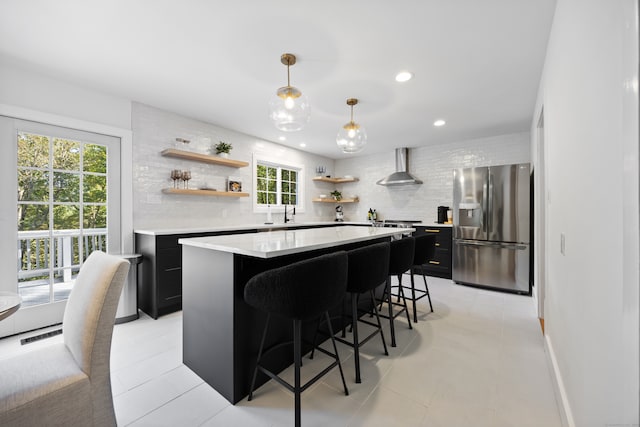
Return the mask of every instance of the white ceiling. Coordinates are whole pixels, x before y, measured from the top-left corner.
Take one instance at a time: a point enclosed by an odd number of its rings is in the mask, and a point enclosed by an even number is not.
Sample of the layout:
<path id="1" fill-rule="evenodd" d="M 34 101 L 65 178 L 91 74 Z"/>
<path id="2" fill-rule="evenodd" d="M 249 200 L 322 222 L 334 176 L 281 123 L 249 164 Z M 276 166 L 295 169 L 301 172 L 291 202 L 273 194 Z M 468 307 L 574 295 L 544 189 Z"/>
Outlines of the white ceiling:
<path id="1" fill-rule="evenodd" d="M 299 142 L 306 142 L 304 150 L 334 158 L 348 157 L 336 147 L 335 138 L 340 127 L 350 119 L 346 98 L 354 97 L 360 100 L 354 111 L 355 119 L 367 129 L 369 143 L 359 155 L 388 151 L 401 146 L 414 147 L 529 130 L 556 0 L 225 0 L 73 0 L 2 0 L 0 7 L 0 61 L 9 61 L 54 77 L 269 140 L 298 148 Z M 268 101 L 277 88 L 286 84 L 286 67 L 279 62 L 281 53 L 292 52 L 299 60 L 291 69 L 291 83 L 308 96 L 311 106 L 311 122 L 301 132 L 283 134 L 268 120 Z M 399 70 L 410 70 L 416 77 L 403 85 L 393 80 Z M 448 123 L 439 129 L 431 124 L 440 117 Z M 277 138 L 284 134 L 288 140 L 283 143 Z"/>

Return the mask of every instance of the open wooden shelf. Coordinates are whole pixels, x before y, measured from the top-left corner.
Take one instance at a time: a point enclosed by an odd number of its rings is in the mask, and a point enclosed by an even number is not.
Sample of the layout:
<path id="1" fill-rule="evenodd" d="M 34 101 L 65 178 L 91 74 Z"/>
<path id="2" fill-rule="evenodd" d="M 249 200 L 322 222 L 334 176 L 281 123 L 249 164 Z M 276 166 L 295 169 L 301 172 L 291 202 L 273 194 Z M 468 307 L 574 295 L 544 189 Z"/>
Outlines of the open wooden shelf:
<path id="1" fill-rule="evenodd" d="M 189 189 L 165 188 L 161 191 L 166 194 L 179 194 L 186 195 L 209 196 L 234 197 L 248 197 L 250 193 L 238 192 L 224 192 L 211 190 Z"/>
<path id="2" fill-rule="evenodd" d="M 201 162 L 205 163 L 222 165 L 237 168 L 249 166 L 249 162 L 234 160 L 217 156 L 207 155 L 176 149 L 170 148 L 162 151 L 160 155 L 167 157 L 171 157 Z"/>
<path id="3" fill-rule="evenodd" d="M 311 200 L 313 201 L 311 202 L 333 203 L 354 203 L 359 202 L 359 198 L 342 198 L 342 199 L 338 201 L 332 198 L 315 198 Z"/>
<path id="4" fill-rule="evenodd" d="M 312 181 L 327 182 L 335 184 L 342 183 L 354 182 L 358 181 L 358 178 L 353 177 L 347 178 L 335 177 L 337 178 L 319 177 L 314 177 Z"/>

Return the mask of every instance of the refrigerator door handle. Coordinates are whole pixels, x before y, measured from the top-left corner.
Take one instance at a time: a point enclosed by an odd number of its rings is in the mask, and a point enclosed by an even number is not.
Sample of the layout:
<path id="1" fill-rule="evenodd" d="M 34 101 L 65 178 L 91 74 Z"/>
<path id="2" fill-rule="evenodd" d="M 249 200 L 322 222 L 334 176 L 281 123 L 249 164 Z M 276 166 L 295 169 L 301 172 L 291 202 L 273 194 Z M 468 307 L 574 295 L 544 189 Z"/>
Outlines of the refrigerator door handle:
<path id="1" fill-rule="evenodd" d="M 527 245 L 512 243 L 489 242 L 485 241 L 463 240 L 456 240 L 455 243 L 461 246 L 480 247 L 490 247 L 498 249 L 523 250 L 527 249 Z"/>
<path id="2" fill-rule="evenodd" d="M 491 234 L 490 234 L 493 230 L 493 223 L 492 219 L 494 206 L 493 203 L 493 192 L 494 194 L 493 186 L 493 182 L 492 175 L 490 167 L 487 176 L 488 174 L 488 183 L 487 212 L 488 214 L 486 230 L 486 236 L 491 239 Z M 491 212 L 488 210 L 491 209 Z"/>
<path id="3" fill-rule="evenodd" d="M 488 196 L 488 178 L 484 181 L 482 192 L 483 190 L 482 201 L 482 212 L 481 219 L 482 223 L 481 226 L 485 236 L 488 236 L 488 229 L 487 222 L 489 217 L 488 212 L 489 207 Z"/>

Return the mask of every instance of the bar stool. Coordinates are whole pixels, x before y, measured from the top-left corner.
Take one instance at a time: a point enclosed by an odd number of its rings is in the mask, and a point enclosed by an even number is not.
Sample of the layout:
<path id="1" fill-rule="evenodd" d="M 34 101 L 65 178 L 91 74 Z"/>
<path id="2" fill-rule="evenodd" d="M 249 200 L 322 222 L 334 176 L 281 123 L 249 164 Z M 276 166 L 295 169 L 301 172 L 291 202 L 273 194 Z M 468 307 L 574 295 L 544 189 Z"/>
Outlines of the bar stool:
<path id="1" fill-rule="evenodd" d="M 388 355 L 387 348 L 373 290 L 387 280 L 390 254 L 390 246 L 388 242 L 383 242 L 348 251 L 348 272 L 347 291 L 351 297 L 351 320 L 353 339 L 350 341 L 336 336 L 337 340 L 354 348 L 354 356 L 356 375 L 356 383 L 361 383 L 359 348 L 379 333 L 384 349 L 384 354 Z M 376 324 L 360 317 L 359 314 L 365 312 L 369 314 L 370 310 L 359 310 L 358 305 L 359 295 L 369 293 Z M 358 321 L 377 328 L 363 339 L 359 339 L 358 330 Z"/>
<path id="2" fill-rule="evenodd" d="M 428 234 L 415 237 L 415 246 L 413 264 L 409 271 L 411 278 L 411 287 L 403 286 L 404 289 L 411 290 L 411 297 L 413 309 L 413 315 L 414 323 L 417 323 L 417 317 L 416 302 L 426 296 L 429 302 L 431 312 L 434 312 L 431 300 L 425 272 L 424 271 L 424 265 L 434 258 L 435 253 L 436 235 L 434 234 Z M 425 290 L 415 288 L 414 275 L 417 269 L 422 276 L 425 286 Z M 416 296 L 416 292 L 418 292 L 419 296 Z"/>
<path id="3" fill-rule="evenodd" d="M 248 400 L 252 400 L 256 377 L 259 370 L 295 394 L 295 426 L 301 426 L 301 393 L 337 365 L 341 374 L 345 395 L 349 395 L 329 319 L 328 309 L 338 304 L 342 299 L 346 291 L 347 279 L 347 264 L 348 260 L 346 252 L 341 251 L 301 261 L 260 273 L 249 280 L 244 288 L 244 299 L 251 306 L 267 313 L 267 317 L 259 349 L 249 393 Z M 333 358 L 333 362 L 320 373 L 303 385 L 300 384 L 301 350 L 302 337 L 301 332 L 302 321 L 315 319 L 323 314 L 326 318 L 331 335 L 334 353 L 318 347 L 318 350 Z M 293 342 L 294 348 L 294 385 L 290 384 L 261 364 L 262 358 L 271 351 Z M 293 341 L 281 343 L 263 352 L 271 315 L 293 320 Z"/>
<path id="4" fill-rule="evenodd" d="M 406 271 L 410 269 L 413 263 L 415 244 L 415 238 L 410 236 L 397 240 L 390 241 L 390 250 L 389 271 L 384 291 L 380 303 L 380 308 L 386 301 L 388 304 L 388 315 L 381 314 L 382 317 L 388 318 L 390 322 L 391 346 L 396 347 L 394 319 L 405 311 L 409 329 L 412 329 L 412 326 L 402 285 L 402 276 Z M 396 276 L 398 280 L 398 297 L 401 302 L 393 302 L 391 290 L 391 280 L 392 276 Z M 400 310 L 394 313 L 393 306 L 400 307 Z"/>

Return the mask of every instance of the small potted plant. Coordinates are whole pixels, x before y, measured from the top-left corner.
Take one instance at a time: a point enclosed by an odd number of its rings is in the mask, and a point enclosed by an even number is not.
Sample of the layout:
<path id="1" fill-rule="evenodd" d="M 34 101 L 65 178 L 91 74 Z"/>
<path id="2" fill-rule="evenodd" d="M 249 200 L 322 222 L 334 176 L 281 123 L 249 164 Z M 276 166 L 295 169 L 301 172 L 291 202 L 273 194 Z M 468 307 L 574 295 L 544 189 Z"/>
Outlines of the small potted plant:
<path id="1" fill-rule="evenodd" d="M 219 156 L 227 159 L 232 148 L 232 144 L 224 142 L 225 141 L 219 141 L 219 143 L 214 146 L 215 152 L 215 154 Z"/>
<path id="2" fill-rule="evenodd" d="M 340 201 L 342 199 L 342 195 L 340 191 L 335 190 L 330 193 L 336 201 Z"/>

